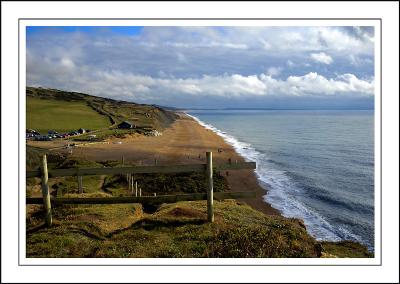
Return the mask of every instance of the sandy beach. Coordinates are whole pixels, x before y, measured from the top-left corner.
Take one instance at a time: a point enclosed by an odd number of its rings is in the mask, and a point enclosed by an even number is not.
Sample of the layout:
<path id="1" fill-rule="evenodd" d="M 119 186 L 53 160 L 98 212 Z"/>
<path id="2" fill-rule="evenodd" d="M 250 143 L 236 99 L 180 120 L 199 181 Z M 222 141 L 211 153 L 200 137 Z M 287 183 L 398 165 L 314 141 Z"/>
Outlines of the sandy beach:
<path id="1" fill-rule="evenodd" d="M 229 158 L 235 161 L 241 162 L 245 160 L 229 145 L 219 136 L 210 130 L 206 129 L 191 118 L 183 114 L 181 114 L 179 119 L 174 122 L 171 126 L 164 131 L 162 136 L 145 136 L 137 135 L 122 139 L 115 138 L 108 140 L 106 144 L 93 144 L 74 148 L 72 156 L 81 157 L 92 160 L 120 160 L 124 157 L 125 162 L 146 165 L 153 165 L 157 159 L 157 165 L 200 163 L 205 163 L 205 151 L 212 151 L 214 164 L 227 163 Z M 252 207 L 269 215 L 277 215 L 280 213 L 263 200 L 266 190 L 259 185 L 255 173 L 251 170 L 237 170 L 229 172 L 228 176 L 226 172 L 220 173 L 226 177 L 231 191 L 256 191 L 257 197 L 252 199 L 239 200 L 248 204 Z"/>

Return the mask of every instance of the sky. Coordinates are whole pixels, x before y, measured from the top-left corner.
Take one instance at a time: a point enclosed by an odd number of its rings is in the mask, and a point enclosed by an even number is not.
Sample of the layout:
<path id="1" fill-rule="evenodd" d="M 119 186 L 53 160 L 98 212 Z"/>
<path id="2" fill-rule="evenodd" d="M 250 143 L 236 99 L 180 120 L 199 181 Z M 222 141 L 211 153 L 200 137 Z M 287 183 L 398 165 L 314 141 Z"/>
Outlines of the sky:
<path id="1" fill-rule="evenodd" d="M 263 27 L 220 26 L 210 27 L 175 26 L 151 27 L 89 27 L 44 27 L 32 26 L 26 28 L 26 48 L 27 86 L 37 86 L 78 92 L 125 101 L 183 108 L 217 108 L 336 109 L 372 109 L 374 104 L 374 28 L 354 26 L 344 27 L 320 26 L 306 27 L 269 26 Z"/>

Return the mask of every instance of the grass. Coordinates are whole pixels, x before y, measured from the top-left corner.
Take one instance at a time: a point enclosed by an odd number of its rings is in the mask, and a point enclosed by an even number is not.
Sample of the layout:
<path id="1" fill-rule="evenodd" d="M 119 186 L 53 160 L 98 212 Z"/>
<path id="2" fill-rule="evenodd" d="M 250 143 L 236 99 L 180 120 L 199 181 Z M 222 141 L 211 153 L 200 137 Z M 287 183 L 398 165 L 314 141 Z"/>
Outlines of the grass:
<path id="1" fill-rule="evenodd" d="M 322 255 L 324 256 L 322 257 L 332 257 L 353 258 L 364 258 L 373 257 L 372 253 L 369 252 L 366 247 L 358 243 L 353 242 L 349 241 L 343 241 L 339 242 L 323 242 L 321 243 L 322 247 L 326 253 Z"/>
<path id="2" fill-rule="evenodd" d="M 93 130 L 102 129 L 111 125 L 107 116 L 101 115 L 88 106 L 85 101 L 67 101 L 48 99 L 44 99 L 31 97 L 27 97 L 27 128 L 34 129 L 42 134 L 46 134 L 48 130 L 54 130 L 60 132 L 67 132 L 81 128 Z"/>
<path id="3" fill-rule="evenodd" d="M 194 193 L 206 192 L 207 185 L 206 184 L 207 181 L 205 175 L 200 173 L 177 173 L 173 174 L 135 174 L 134 178 L 138 185 L 142 190 L 143 195 L 153 195 L 153 193 L 162 194 Z M 116 196 L 129 195 L 131 194 L 127 191 L 128 185 L 124 176 L 120 175 L 116 175 L 112 176 L 106 176 L 104 180 L 104 188 L 109 192 Z M 214 191 L 217 192 L 227 191 L 228 189 L 227 183 L 224 177 L 215 172 L 214 175 Z"/>
<path id="4" fill-rule="evenodd" d="M 214 200 L 215 223 L 206 223 L 207 215 L 206 201 L 190 201 L 159 205 L 152 208 L 144 208 L 139 204 L 85 205 L 62 205 L 53 207 L 53 215 L 54 225 L 48 229 L 43 226 L 43 214 L 41 205 L 27 205 L 26 223 L 27 227 L 27 257 L 158 257 L 216 257 L 220 258 L 231 257 L 291 258 L 296 257 L 312 258 L 321 257 L 373 257 L 363 245 L 348 241 L 339 243 L 327 242 L 318 242 L 308 234 L 302 221 L 278 216 L 267 216 L 242 203 L 232 200 L 218 201 Z M 52 178 L 49 182 L 52 196 L 60 194 L 64 197 L 109 197 L 130 194 L 123 176 L 85 176 L 83 180 L 84 194 L 78 194 L 76 177 Z M 204 177 L 195 173 L 166 175 L 134 175 L 147 193 L 157 192 L 163 194 L 173 192 L 200 192 L 204 190 Z M 66 159 L 59 161 L 55 157 L 51 168 L 119 166 L 116 161 L 107 161 L 99 163 L 82 159 Z M 27 196 L 41 196 L 40 179 L 32 179 L 27 187 Z M 216 190 L 226 191 L 226 180 L 216 174 L 215 181 Z M 32 157 L 37 152 L 32 151 Z"/>
<path id="5" fill-rule="evenodd" d="M 143 134 L 146 132 L 140 129 L 105 129 L 107 130 L 103 130 L 100 132 L 96 133 L 96 137 L 92 138 L 90 137 L 91 133 L 90 132 L 87 134 L 81 135 L 77 137 L 71 137 L 71 140 L 78 141 L 102 141 L 106 139 L 114 137 L 117 138 L 122 139 L 130 135 L 139 134 Z"/>
<path id="6" fill-rule="evenodd" d="M 206 201 L 181 202 L 174 204 L 163 205 L 153 214 L 143 213 L 141 206 L 137 204 L 109 205 L 65 205 L 54 209 L 54 226 L 46 228 L 40 226 L 40 206 L 28 205 L 27 224 L 27 257 L 105 257 L 109 258 L 149 257 L 153 258 L 164 257 L 204 257 L 277 258 L 300 257 L 308 258 L 325 257 L 340 257 L 344 255 L 352 257 L 371 257 L 361 245 L 356 245 L 343 247 L 340 243 L 321 244 L 309 235 L 301 221 L 277 216 L 268 216 L 234 200 L 215 201 L 215 223 L 206 223 Z"/>
<path id="7" fill-rule="evenodd" d="M 163 130 L 167 127 L 176 119 L 176 115 L 172 112 L 150 105 L 146 105 L 103 98 L 80 93 L 62 91 L 53 89 L 48 89 L 27 87 L 26 91 L 27 95 L 27 127 L 45 133 L 49 130 L 63 131 L 69 131 L 81 128 L 94 130 L 98 129 L 102 129 L 125 120 L 129 121 L 140 128 L 134 131 L 141 134 L 148 132 L 142 127 L 147 127 L 151 129 Z M 105 131 L 104 137 L 119 134 Z M 95 134 L 101 137 L 102 132 Z"/>

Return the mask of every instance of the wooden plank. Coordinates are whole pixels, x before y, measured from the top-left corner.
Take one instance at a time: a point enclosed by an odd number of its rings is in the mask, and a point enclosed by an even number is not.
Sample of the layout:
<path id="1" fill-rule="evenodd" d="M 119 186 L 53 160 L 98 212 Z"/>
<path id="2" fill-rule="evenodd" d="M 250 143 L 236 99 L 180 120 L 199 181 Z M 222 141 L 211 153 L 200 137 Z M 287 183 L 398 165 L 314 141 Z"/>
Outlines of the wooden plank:
<path id="1" fill-rule="evenodd" d="M 212 152 L 206 152 L 206 159 L 207 165 L 206 169 L 207 187 L 207 218 L 208 222 L 214 222 L 213 198 L 213 169 Z"/>
<path id="2" fill-rule="evenodd" d="M 124 197 L 116 197 L 94 198 L 52 198 L 51 201 L 54 204 L 108 204 L 131 203 L 154 204 L 169 203 L 173 203 L 181 201 L 186 201 L 207 200 L 207 193 L 196 193 L 194 194 L 164 195 L 135 197 L 134 196 Z M 255 192 L 214 192 L 214 198 L 218 200 L 229 199 L 236 199 L 253 198 L 257 196 Z M 43 199 L 41 198 L 26 198 L 26 204 L 43 204 Z"/>
<path id="3" fill-rule="evenodd" d="M 188 165 L 177 165 L 155 166 L 145 166 L 127 167 L 105 168 L 82 168 L 60 169 L 56 169 L 49 171 L 49 177 L 75 176 L 96 175 L 130 174 L 131 173 L 158 173 L 201 172 L 205 172 L 206 168 L 206 164 L 192 164 Z M 216 171 L 230 170 L 251 169 L 256 169 L 256 162 L 242 162 L 244 163 L 230 164 L 221 164 L 215 166 Z M 40 177 L 41 175 L 40 169 L 36 171 L 26 171 L 26 178 L 33 177 Z"/>
<path id="4" fill-rule="evenodd" d="M 35 170 L 33 171 L 26 171 L 26 178 L 39 177 L 41 177 L 41 171 L 39 170 Z"/>
<path id="5" fill-rule="evenodd" d="M 75 176 L 79 175 L 83 176 L 88 175 L 111 175 L 115 174 L 146 173 L 166 173 L 189 172 L 201 172 L 205 171 L 205 164 L 195 164 L 193 165 L 180 165 L 158 166 L 146 166 L 128 167 L 106 168 L 86 168 L 64 169 L 58 169 L 50 171 L 49 174 L 51 177 L 70 176 Z"/>

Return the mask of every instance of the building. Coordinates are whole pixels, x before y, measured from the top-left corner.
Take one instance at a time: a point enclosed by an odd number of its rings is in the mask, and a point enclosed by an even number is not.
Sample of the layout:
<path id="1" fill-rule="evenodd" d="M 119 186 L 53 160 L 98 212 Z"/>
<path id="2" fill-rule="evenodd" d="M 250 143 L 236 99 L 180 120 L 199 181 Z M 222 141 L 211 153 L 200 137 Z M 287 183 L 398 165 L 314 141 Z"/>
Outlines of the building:
<path id="1" fill-rule="evenodd" d="M 86 132 L 86 130 L 82 128 L 80 128 L 79 130 L 78 128 L 78 133 L 81 134 L 87 133 Z"/>
<path id="2" fill-rule="evenodd" d="M 130 129 L 135 128 L 135 125 L 134 125 L 127 121 L 125 121 L 121 122 L 118 126 L 118 128 L 123 129 Z"/>

